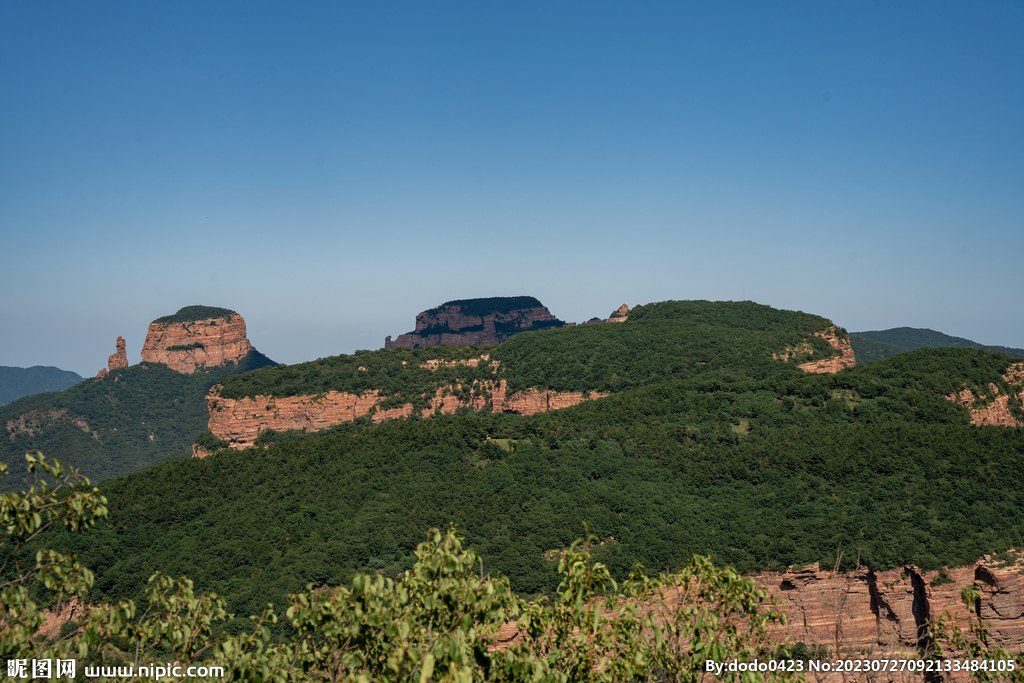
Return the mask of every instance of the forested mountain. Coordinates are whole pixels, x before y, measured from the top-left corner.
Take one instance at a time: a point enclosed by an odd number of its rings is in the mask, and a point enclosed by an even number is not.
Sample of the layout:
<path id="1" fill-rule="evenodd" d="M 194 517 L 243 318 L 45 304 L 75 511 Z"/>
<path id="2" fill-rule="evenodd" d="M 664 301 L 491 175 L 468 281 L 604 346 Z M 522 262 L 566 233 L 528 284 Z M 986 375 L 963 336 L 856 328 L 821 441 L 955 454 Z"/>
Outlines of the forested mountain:
<path id="1" fill-rule="evenodd" d="M 10 475 L 0 482 L 0 491 L 24 488 L 29 481 L 23 477 L 26 450 L 37 449 L 78 469 L 94 481 L 128 474 L 172 458 L 189 457 L 194 439 L 206 428 L 208 415 L 204 398 L 211 386 L 233 374 L 274 364 L 263 355 L 253 351 L 240 362 L 198 370 L 193 375 L 180 374 L 159 363 L 146 363 L 114 370 L 102 378 L 83 381 L 64 391 L 23 397 L 0 409 L 0 423 L 5 426 L 4 438 L 0 440 L 0 461 L 10 465 Z"/>
<path id="2" fill-rule="evenodd" d="M 65 370 L 50 366 L 34 366 L 27 368 L 0 366 L 0 407 L 24 396 L 46 392 L 62 391 L 82 381 L 83 377 L 74 372 Z"/>
<path id="3" fill-rule="evenodd" d="M 858 364 L 886 358 L 904 352 L 926 347 L 933 348 L 958 347 L 1005 353 L 1014 356 L 1024 358 L 1024 349 L 985 345 L 963 338 L 948 335 L 925 328 L 900 327 L 879 331 L 871 331 L 851 333 L 850 338 Z"/>
<path id="4" fill-rule="evenodd" d="M 91 602 L 138 596 L 152 571 L 190 575 L 198 589 L 221 593 L 238 615 L 253 614 L 310 583 L 335 585 L 361 570 L 394 575 L 411 564 L 412 551 L 429 526 L 457 525 L 483 557 L 483 571 L 508 575 L 515 590 L 530 595 L 553 590 L 558 556 L 588 522 L 605 543 L 595 552 L 620 578 L 637 562 L 654 571 L 678 568 L 697 552 L 746 572 L 812 563 L 849 567 L 859 561 L 879 570 L 906 563 L 929 569 L 1024 545 L 1024 434 L 1016 428 L 973 426 L 969 411 L 946 397 L 964 389 L 1017 396 L 1010 356 L 966 348 L 923 349 L 834 374 L 803 374 L 793 361 L 813 347 L 810 334 L 831 326 L 826 319 L 744 303 L 670 302 L 634 309 L 625 323 L 523 333 L 490 349 L 425 349 L 370 352 L 237 375 L 223 381 L 224 390 L 240 396 L 380 388 L 409 395 L 422 390 L 440 373 L 490 372 L 489 366 L 420 369 L 429 352 L 446 357 L 490 351 L 511 383 L 608 391 L 613 395 L 570 408 L 528 416 L 472 411 L 374 424 L 366 417 L 315 433 L 265 432 L 254 449 L 218 451 L 209 457 L 169 462 L 100 485 L 110 502 L 110 520 L 90 536 L 51 533 L 34 544 L 75 551 L 98 575 Z M 1008 404 L 1016 419 L 1024 420 L 1019 398 Z"/>

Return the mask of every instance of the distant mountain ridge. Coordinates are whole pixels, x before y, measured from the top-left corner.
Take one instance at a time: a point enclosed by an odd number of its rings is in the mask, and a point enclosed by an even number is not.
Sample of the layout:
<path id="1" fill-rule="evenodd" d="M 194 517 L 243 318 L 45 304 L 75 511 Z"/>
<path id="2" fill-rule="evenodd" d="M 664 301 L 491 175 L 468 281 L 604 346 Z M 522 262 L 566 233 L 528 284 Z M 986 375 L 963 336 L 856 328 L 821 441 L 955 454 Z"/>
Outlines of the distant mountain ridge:
<path id="1" fill-rule="evenodd" d="M 886 330 L 857 332 L 850 333 L 850 339 L 858 364 L 885 359 L 904 352 L 916 350 L 920 348 L 943 348 L 950 347 L 971 348 L 994 353 L 1001 352 L 1013 356 L 1024 358 L 1024 349 L 993 345 L 984 345 L 968 339 L 953 336 L 925 328 L 898 327 Z"/>
<path id="2" fill-rule="evenodd" d="M 82 381 L 83 377 L 72 371 L 63 370 L 53 366 L 33 366 L 28 368 L 0 366 L 0 405 L 5 405 L 24 396 L 46 392 L 62 391 Z"/>

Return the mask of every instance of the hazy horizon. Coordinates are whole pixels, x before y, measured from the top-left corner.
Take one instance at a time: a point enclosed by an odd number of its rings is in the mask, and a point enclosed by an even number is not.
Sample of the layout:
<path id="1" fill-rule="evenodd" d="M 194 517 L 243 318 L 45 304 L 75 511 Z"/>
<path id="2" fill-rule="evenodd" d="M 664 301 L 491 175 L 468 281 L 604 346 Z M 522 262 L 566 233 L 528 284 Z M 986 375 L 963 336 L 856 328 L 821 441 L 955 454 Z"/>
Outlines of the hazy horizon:
<path id="1" fill-rule="evenodd" d="M 524 3 L 506 7 L 455 2 L 356 7 L 321 4 L 282 7 L 266 3 L 50 5 L 22 2 L 0 4 L 0 235 L 3 241 L 0 366 L 54 366 L 92 376 L 124 335 L 130 362 L 137 363 L 149 321 L 195 303 L 232 308 L 245 317 L 253 346 L 277 362 L 293 363 L 383 345 L 384 337 L 411 331 L 416 313 L 451 299 L 534 295 L 559 318 L 577 322 L 640 303 L 677 299 L 745 300 L 822 315 L 851 331 L 925 327 L 985 344 L 1024 348 L 1019 244 L 1024 219 L 1024 2 L 1007 0 L 981 4 L 919 2 L 848 5 L 735 3 L 688 7 L 667 3 Z"/>

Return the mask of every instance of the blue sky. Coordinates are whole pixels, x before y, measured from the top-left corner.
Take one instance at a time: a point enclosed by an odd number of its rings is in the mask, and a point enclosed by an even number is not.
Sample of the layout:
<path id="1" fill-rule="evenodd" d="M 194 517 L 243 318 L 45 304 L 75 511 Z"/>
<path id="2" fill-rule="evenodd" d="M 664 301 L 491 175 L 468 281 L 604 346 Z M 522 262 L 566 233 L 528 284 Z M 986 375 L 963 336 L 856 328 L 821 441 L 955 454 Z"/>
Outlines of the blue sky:
<path id="1" fill-rule="evenodd" d="M 730 3 L 626 2 L 164 3 L 0 2 L 0 365 L 52 365 L 94 375 L 123 334 L 134 364 L 151 320 L 191 304 L 223 305 L 244 315 L 254 345 L 275 360 L 291 363 L 382 345 L 384 336 L 410 331 L 416 312 L 457 297 L 533 295 L 566 321 L 606 315 L 620 305 L 674 299 L 751 300 L 824 315 L 850 330 L 924 326 L 991 344 L 1024 347 L 1020 243 L 1024 232 L 1024 2 Z"/>

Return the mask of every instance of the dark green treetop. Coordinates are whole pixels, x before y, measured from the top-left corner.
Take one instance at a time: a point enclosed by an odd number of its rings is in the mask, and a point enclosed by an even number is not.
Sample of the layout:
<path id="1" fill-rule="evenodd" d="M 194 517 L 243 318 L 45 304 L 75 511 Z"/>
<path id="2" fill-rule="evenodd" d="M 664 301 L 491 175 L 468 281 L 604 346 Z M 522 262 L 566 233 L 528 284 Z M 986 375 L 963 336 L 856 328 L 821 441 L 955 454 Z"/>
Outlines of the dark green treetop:
<path id="1" fill-rule="evenodd" d="M 175 314 L 161 317 L 152 322 L 162 324 L 168 324 L 190 322 L 215 318 L 229 318 L 239 314 L 232 310 L 224 308 L 200 305 L 182 307 Z"/>

